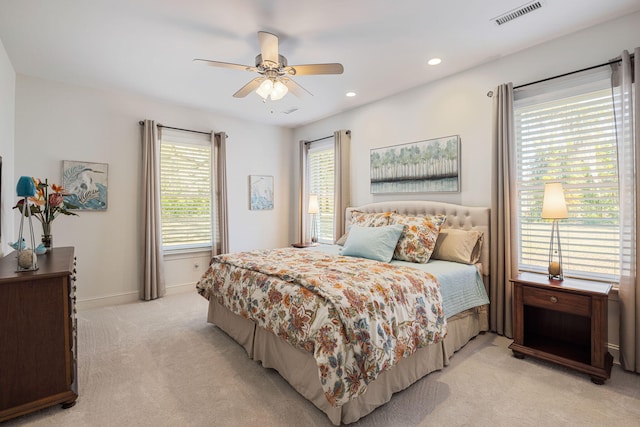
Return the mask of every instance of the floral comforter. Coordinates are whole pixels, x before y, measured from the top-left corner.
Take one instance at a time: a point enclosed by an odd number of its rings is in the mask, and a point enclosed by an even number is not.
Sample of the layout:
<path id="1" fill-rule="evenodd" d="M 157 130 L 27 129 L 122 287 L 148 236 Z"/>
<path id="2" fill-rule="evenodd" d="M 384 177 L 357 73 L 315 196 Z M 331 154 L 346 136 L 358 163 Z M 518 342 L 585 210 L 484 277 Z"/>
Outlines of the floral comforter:
<path id="1" fill-rule="evenodd" d="M 217 256 L 213 258 L 209 268 L 197 285 L 198 292 L 207 299 L 213 298 L 233 312 L 246 318 L 286 340 L 294 346 L 313 354 L 318 366 L 321 383 L 326 397 L 333 406 L 340 406 L 365 391 L 368 383 L 419 348 L 438 342 L 446 335 L 446 322 L 442 307 L 439 286 L 433 275 L 408 267 L 400 267 L 365 259 L 330 255 L 321 252 L 284 248 L 272 250 L 262 250 Z"/>

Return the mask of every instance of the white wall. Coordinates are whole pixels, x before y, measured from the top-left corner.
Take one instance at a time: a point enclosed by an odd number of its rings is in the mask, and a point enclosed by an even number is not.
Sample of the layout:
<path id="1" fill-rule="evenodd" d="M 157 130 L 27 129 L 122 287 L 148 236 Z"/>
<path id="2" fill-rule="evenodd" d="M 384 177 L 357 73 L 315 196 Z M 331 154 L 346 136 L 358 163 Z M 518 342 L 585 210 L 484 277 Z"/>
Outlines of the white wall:
<path id="1" fill-rule="evenodd" d="M 13 212 L 12 212 L 14 188 L 13 166 L 14 159 L 15 100 L 16 74 L 0 39 L 0 155 L 2 159 L 2 166 L 0 196 L 0 220 L 1 224 L 0 233 L 0 256 L 8 251 L 3 243 L 14 241 Z"/>
<path id="2" fill-rule="evenodd" d="M 631 15 L 534 47 L 418 88 L 297 129 L 293 132 L 295 140 L 316 138 L 338 129 L 350 129 L 352 133 L 351 160 L 352 205 L 356 206 L 370 202 L 409 198 L 437 200 L 468 205 L 491 206 L 492 130 L 492 100 L 485 95 L 501 83 L 513 82 L 515 86 L 605 62 L 618 56 L 625 49 L 630 51 L 640 44 L 640 12 Z M 461 135 L 461 190 L 459 194 L 372 195 L 369 191 L 369 149 L 445 136 L 454 134 Z M 618 303 L 612 297 L 609 313 L 609 341 L 615 346 L 618 342 Z"/>
<path id="3" fill-rule="evenodd" d="M 140 150 L 141 128 L 138 123 L 142 119 L 153 119 L 168 126 L 207 131 L 224 131 L 229 135 L 227 155 L 229 206 L 229 235 L 231 251 L 283 246 L 290 243 L 288 221 L 290 214 L 289 191 L 293 177 L 289 172 L 295 153 L 291 148 L 291 130 L 256 124 L 209 112 L 190 109 L 119 92 L 91 89 L 18 75 L 16 92 L 15 143 L 15 176 L 28 175 L 60 183 L 62 159 L 109 163 L 108 208 L 105 212 L 81 211 L 79 217 L 58 217 L 52 225 L 54 246 L 75 246 L 78 260 L 78 298 L 80 308 L 137 299 L 140 279 Z M 192 285 L 206 269 L 210 256 L 206 252 L 189 256 L 167 257 L 167 287 L 187 284 Z M 276 202 L 274 210 L 255 212 L 248 209 L 248 178 L 250 174 L 274 175 Z"/>

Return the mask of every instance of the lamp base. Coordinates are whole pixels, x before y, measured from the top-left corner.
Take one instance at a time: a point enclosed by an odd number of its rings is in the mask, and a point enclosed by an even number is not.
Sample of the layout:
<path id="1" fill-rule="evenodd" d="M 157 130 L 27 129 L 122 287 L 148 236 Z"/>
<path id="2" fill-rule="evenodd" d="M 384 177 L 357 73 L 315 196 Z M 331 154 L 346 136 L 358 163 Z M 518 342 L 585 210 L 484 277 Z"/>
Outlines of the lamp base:
<path id="1" fill-rule="evenodd" d="M 551 262 L 548 267 L 549 279 L 562 280 L 563 280 L 563 276 L 562 269 L 560 263 L 556 262 Z"/>

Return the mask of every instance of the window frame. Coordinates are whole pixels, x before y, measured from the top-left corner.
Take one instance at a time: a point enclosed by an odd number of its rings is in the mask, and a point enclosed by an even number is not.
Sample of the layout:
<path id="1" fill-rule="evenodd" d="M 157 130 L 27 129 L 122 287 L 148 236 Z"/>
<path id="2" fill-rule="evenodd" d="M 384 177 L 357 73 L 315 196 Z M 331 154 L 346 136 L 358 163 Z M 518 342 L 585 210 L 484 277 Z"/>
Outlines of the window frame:
<path id="1" fill-rule="evenodd" d="M 161 212 L 161 231 L 163 238 L 162 245 L 162 249 L 165 254 L 174 254 L 210 251 L 214 241 L 213 232 L 215 229 L 214 224 L 215 206 L 213 205 L 214 197 L 214 178 L 215 169 L 214 160 L 214 148 L 210 135 L 178 130 L 163 128 L 159 138 L 160 187 L 159 192 Z M 163 218 L 165 211 L 163 203 L 163 168 L 167 165 L 163 161 L 163 147 L 169 145 L 183 147 L 207 147 L 208 151 L 208 157 L 209 169 L 206 173 L 208 181 L 208 191 L 205 193 L 201 192 L 198 199 L 205 197 L 209 201 L 208 210 L 208 225 L 210 233 L 207 242 L 198 242 L 174 244 L 167 245 L 165 242 L 165 231 Z M 193 178 L 194 168 L 185 168 L 189 173 L 189 177 Z M 206 174 L 199 174 L 197 179 L 201 179 Z M 202 228 L 202 222 L 197 226 Z M 200 156 L 200 160 L 206 157 Z"/>
<path id="2" fill-rule="evenodd" d="M 318 239 L 318 243 L 332 244 L 336 241 L 335 230 L 335 193 L 336 189 L 335 174 L 336 161 L 335 160 L 335 146 L 334 137 L 318 141 L 310 142 L 307 150 L 307 162 L 306 166 L 307 172 L 306 201 L 309 195 L 314 194 L 318 196 L 319 212 L 316 221 L 318 225 L 317 235 Z M 315 153 L 321 152 L 330 152 L 331 163 L 332 167 L 331 172 L 326 175 L 331 177 L 331 191 L 326 188 L 322 189 L 314 185 L 313 158 Z M 310 237 L 312 235 L 311 228 L 314 225 L 310 218 L 308 233 Z M 330 224 L 330 230 L 325 230 L 321 227 L 324 223 L 326 229 Z"/>
<path id="3" fill-rule="evenodd" d="M 613 99 L 611 95 L 610 70 L 604 67 L 573 76 L 566 77 L 514 92 L 514 160 L 515 212 L 517 241 L 516 246 L 519 269 L 523 271 L 546 272 L 548 261 L 549 242 L 551 237 L 551 220 L 542 220 L 533 210 L 541 208 L 545 182 L 559 181 L 563 183 L 569 211 L 569 219 L 559 221 L 560 226 L 565 276 L 608 282 L 619 282 L 620 262 L 619 235 L 620 231 L 619 214 L 620 204 L 619 197 L 617 148 Z M 608 121 L 598 128 L 602 122 L 587 124 L 586 112 L 574 113 L 581 126 L 573 128 L 571 120 L 567 122 L 564 129 L 567 134 L 550 143 L 559 132 L 565 118 L 559 114 L 552 119 L 538 118 L 548 136 L 538 136 L 542 142 L 531 143 L 531 150 L 548 145 L 547 157 L 542 156 L 543 148 L 534 154 L 548 162 L 527 168 L 523 159 L 523 126 L 521 118 L 523 111 L 532 111 L 535 107 L 568 105 L 569 100 L 577 101 L 581 97 L 587 106 L 596 104 L 596 93 L 604 103 L 607 96 L 611 104 L 593 111 L 594 120 L 601 118 Z M 585 241 L 592 239 L 593 235 L 587 235 L 589 218 L 599 207 L 602 217 L 592 216 L 592 230 L 602 231 L 603 241 L 606 246 L 602 250 L 600 271 L 594 271 L 593 263 L 580 266 L 579 260 L 587 259 L 593 260 L 587 252 L 577 257 L 578 250 L 590 247 Z M 595 161 L 588 167 L 580 163 L 580 151 L 572 151 L 579 146 L 579 138 L 592 126 L 593 140 L 584 142 L 585 147 L 594 149 L 591 155 Z M 534 232 L 539 234 L 540 255 L 537 262 L 530 262 L 536 257 L 523 246 L 536 244 L 525 239 L 535 240 Z M 523 214 L 523 204 L 532 212 L 530 219 Z M 581 169 L 585 170 L 582 184 L 576 179 Z M 556 161 L 560 164 L 556 169 L 547 165 Z M 577 160 L 573 166 L 571 161 L 560 162 L 563 158 Z M 604 252 L 610 257 L 608 261 L 601 261 Z M 566 107 L 564 111 L 569 109 L 580 110 L 580 106 Z M 615 170 L 605 170 L 613 162 Z M 525 233 L 523 223 L 528 220 L 525 224 L 530 227 Z M 598 196 L 609 193 L 609 199 Z M 592 185 L 586 185 L 590 179 L 594 179 Z M 523 169 L 531 175 L 523 176 Z M 561 123 L 554 126 L 553 119 Z M 602 211 L 603 206 L 612 210 Z M 564 149 L 567 154 L 559 154 Z M 533 182 L 538 178 L 538 186 Z M 587 193 L 593 194 L 590 200 Z M 607 205 L 607 200 L 614 203 Z"/>

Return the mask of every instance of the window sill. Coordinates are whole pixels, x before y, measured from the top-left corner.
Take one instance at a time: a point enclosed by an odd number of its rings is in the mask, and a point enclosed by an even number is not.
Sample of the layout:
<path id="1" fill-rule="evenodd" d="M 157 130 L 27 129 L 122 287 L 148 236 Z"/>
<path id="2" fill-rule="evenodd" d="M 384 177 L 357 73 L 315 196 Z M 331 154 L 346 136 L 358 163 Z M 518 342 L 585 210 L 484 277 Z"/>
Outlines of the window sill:
<path id="1" fill-rule="evenodd" d="M 191 248 L 187 249 L 183 249 L 163 250 L 163 258 L 172 260 L 177 259 L 200 257 L 205 256 L 211 256 L 211 248 Z"/>

